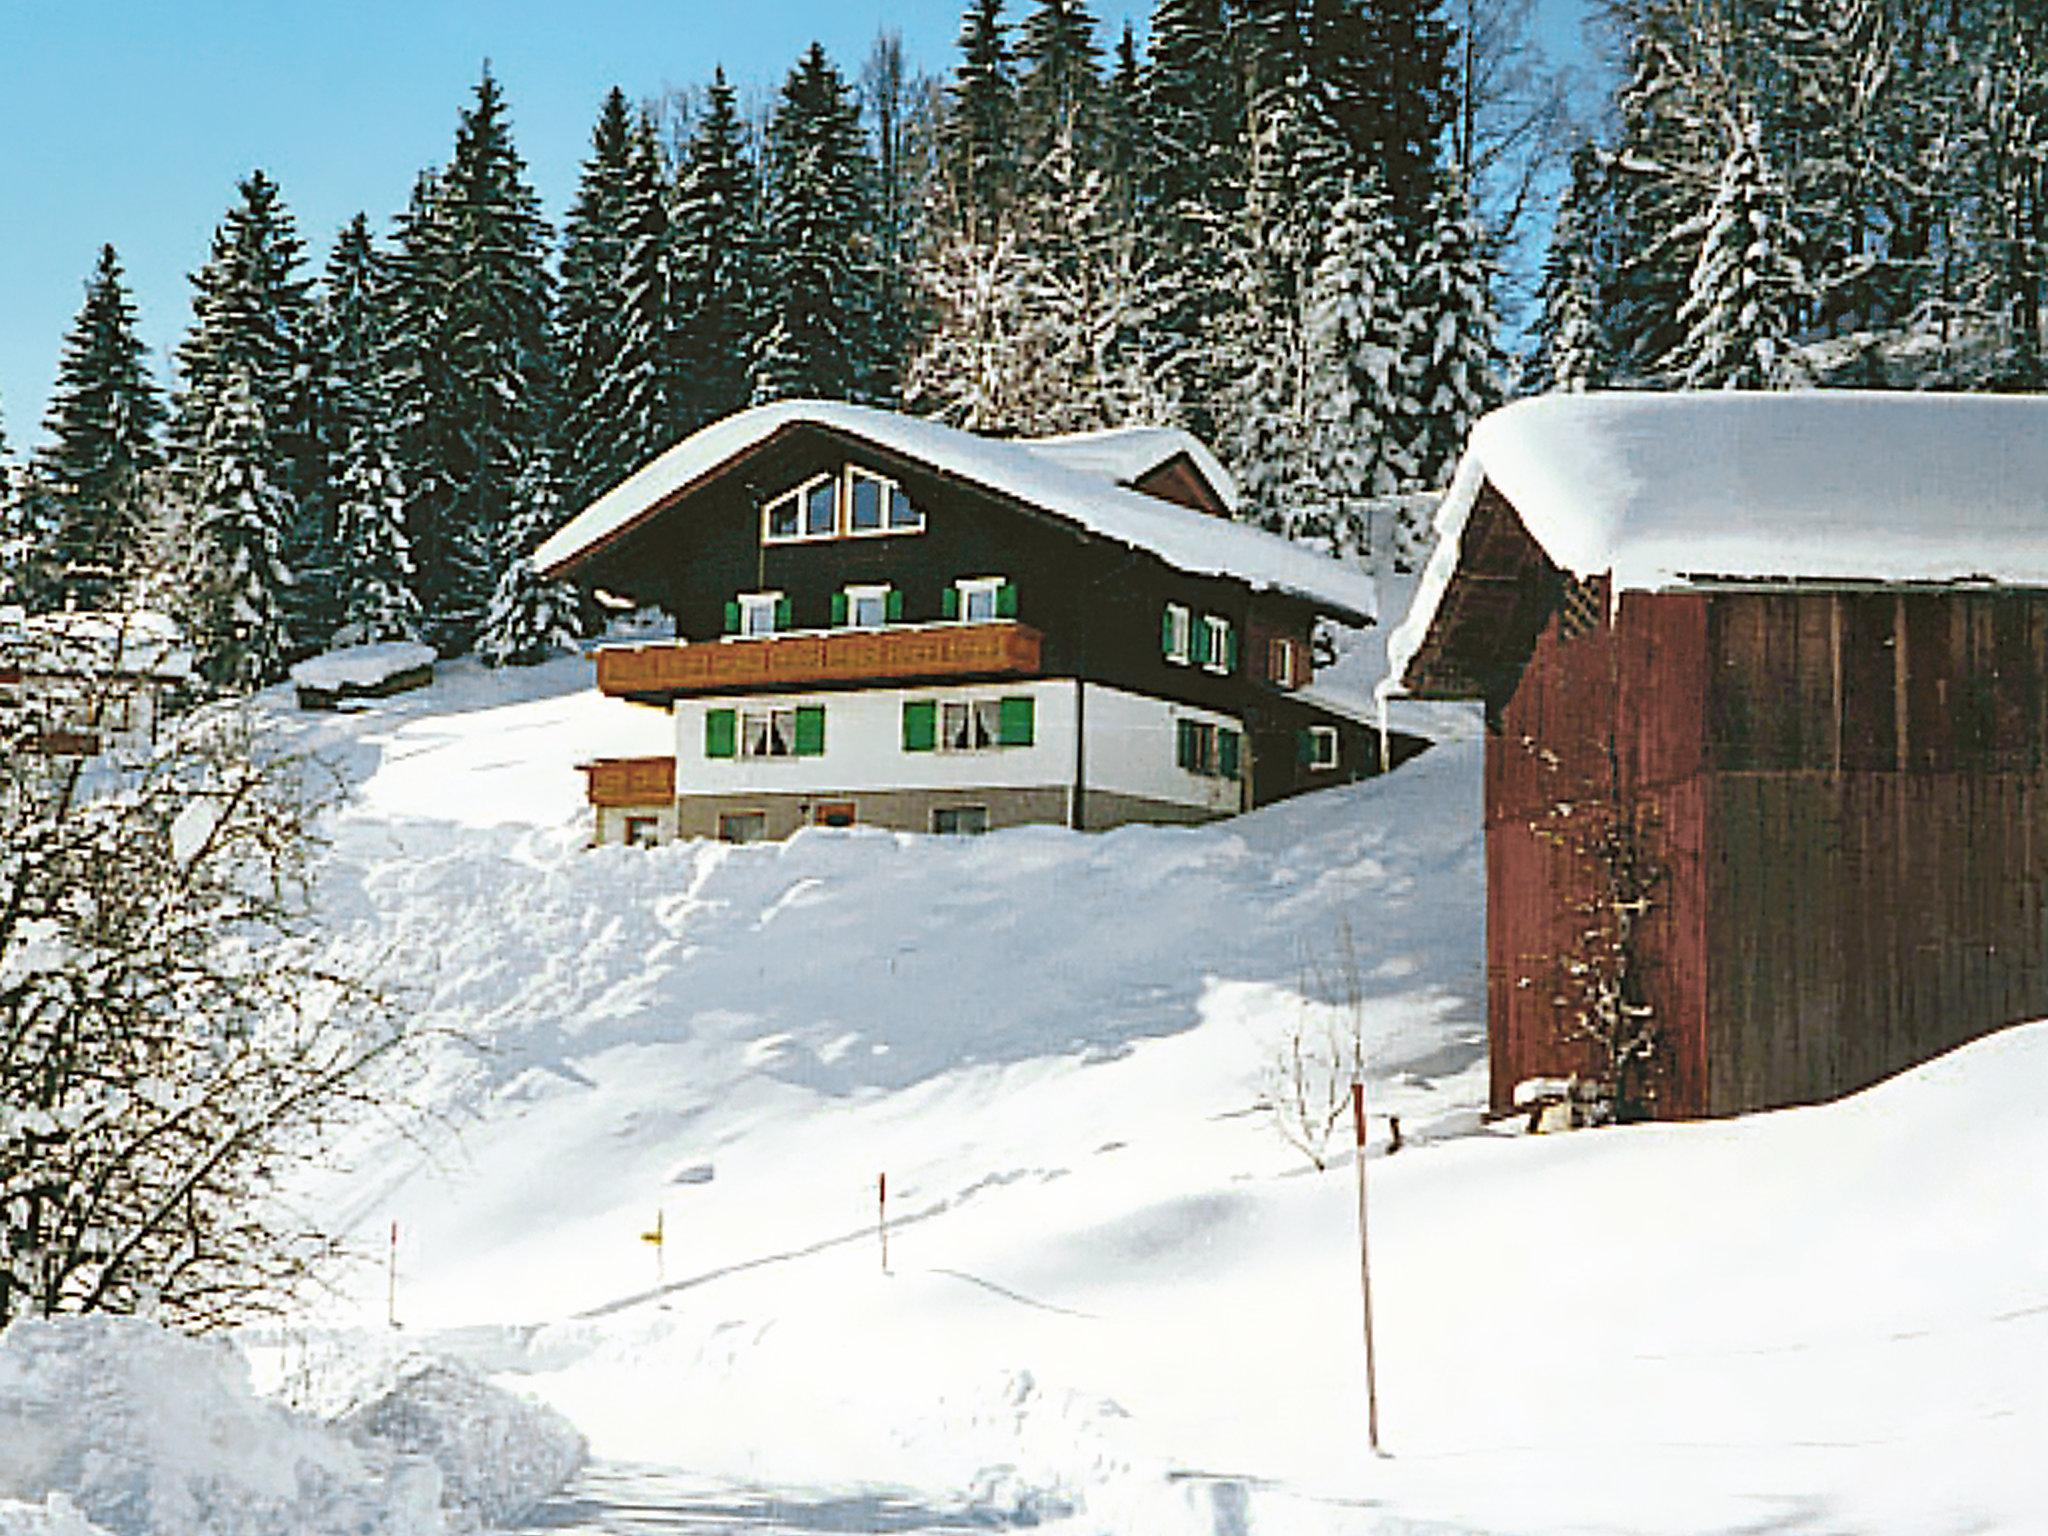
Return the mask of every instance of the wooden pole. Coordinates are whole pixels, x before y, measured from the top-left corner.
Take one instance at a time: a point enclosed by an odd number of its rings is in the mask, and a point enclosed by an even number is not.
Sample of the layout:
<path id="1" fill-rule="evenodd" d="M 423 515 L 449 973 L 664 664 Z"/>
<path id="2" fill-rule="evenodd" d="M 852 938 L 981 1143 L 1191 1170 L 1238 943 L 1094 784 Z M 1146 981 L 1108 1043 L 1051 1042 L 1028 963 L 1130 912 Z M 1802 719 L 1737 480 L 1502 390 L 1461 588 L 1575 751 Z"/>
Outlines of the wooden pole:
<path id="1" fill-rule="evenodd" d="M 399 1224 L 395 1219 L 390 1223 L 387 1268 L 387 1326 L 394 1329 L 398 1327 L 396 1312 L 396 1266 L 399 1238 Z"/>
<path id="2" fill-rule="evenodd" d="M 886 1198 L 887 1194 L 886 1171 L 878 1174 L 878 1232 L 880 1251 L 881 1270 L 886 1276 L 889 1272 L 888 1249 L 888 1233 L 886 1213 Z"/>
<path id="3" fill-rule="evenodd" d="M 1350 1085 L 1355 1135 L 1355 1159 L 1357 1174 L 1358 1217 L 1368 1411 L 1369 1446 L 1375 1454 L 1381 1453 L 1377 1392 L 1375 1346 L 1372 1308 L 1367 1216 L 1366 1126 L 1363 1083 L 1355 1081 Z"/>

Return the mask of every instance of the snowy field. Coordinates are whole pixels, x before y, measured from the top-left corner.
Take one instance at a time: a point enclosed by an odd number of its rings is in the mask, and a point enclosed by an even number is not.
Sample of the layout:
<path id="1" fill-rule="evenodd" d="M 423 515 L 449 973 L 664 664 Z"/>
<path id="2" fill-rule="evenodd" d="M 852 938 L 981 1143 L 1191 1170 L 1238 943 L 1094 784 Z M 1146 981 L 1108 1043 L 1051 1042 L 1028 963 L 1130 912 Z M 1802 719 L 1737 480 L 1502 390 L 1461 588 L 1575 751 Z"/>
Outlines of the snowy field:
<path id="1" fill-rule="evenodd" d="M 1723 1123 L 1529 1138 L 1485 1127 L 1479 743 L 1451 741 L 1382 781 L 1324 792 L 1207 829 L 1014 830 L 968 840 L 820 829 L 778 846 L 586 850 L 576 761 L 667 747 L 666 717 L 599 699 L 574 660 L 497 676 L 458 663 L 432 687 L 341 718 L 277 708 L 280 727 L 335 762 L 356 793 L 336 818 L 321 911 L 338 947 L 379 957 L 419 1024 L 457 1029 L 414 1086 L 449 1123 L 424 1146 L 372 1129 L 352 1162 L 300 1197 L 350 1230 L 366 1257 L 320 1317 L 248 1341 L 261 1383 L 308 1406 L 348 1390 L 336 1360 L 388 1356 L 383 1242 L 398 1221 L 400 1333 L 566 1415 L 597 1459 L 580 1483 L 521 1528 L 567 1531 L 916 1531 L 1028 1524 L 1080 1532 L 2038 1532 L 2048 1491 L 2048 1116 L 2048 1026 L 2011 1030 L 1842 1104 Z M 1351 1165 L 1316 1174 L 1255 1109 L 1267 1062 L 1351 925 L 1374 1065 L 1373 1237 L 1385 1458 L 1366 1452 Z M 876 1238 L 876 1175 L 888 1174 L 889 1271 Z M 1409 1145 L 1384 1154 L 1390 1111 Z"/>

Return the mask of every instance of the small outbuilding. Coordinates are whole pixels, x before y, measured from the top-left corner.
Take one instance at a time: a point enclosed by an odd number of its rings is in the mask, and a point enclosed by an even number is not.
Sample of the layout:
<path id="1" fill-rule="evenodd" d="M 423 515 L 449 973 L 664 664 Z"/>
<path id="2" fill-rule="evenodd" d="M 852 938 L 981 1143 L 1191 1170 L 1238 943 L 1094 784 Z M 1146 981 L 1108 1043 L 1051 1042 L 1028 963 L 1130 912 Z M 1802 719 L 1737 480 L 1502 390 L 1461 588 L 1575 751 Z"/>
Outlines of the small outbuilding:
<path id="1" fill-rule="evenodd" d="M 1519 1082 L 1603 1071 L 1598 1049 L 1573 1035 L 1589 973 L 1622 974 L 1619 1002 L 1650 1022 L 1651 1055 L 1626 1091 L 1639 1114 L 1713 1116 L 1826 1099 L 1855 1090 L 2002 1025 L 2048 1013 L 2048 398 L 1834 393 L 1551 396 L 1513 404 L 1480 422 L 1438 518 L 1439 544 L 1407 619 L 1390 640 L 1391 686 L 1410 697 L 1484 700 L 1489 1029 L 1494 1109 L 1509 1111 Z M 1638 883 L 1615 922 L 1617 857 Z"/>

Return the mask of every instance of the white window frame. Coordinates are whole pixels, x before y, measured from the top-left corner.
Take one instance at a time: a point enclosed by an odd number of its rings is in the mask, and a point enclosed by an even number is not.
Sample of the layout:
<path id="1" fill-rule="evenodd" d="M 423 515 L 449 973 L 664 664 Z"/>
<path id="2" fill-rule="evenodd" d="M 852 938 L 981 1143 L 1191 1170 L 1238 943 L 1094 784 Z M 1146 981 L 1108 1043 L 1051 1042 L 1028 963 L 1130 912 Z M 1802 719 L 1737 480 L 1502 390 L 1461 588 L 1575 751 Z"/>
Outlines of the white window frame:
<path id="1" fill-rule="evenodd" d="M 825 541 L 839 537 L 845 513 L 841 491 L 841 476 L 834 472 L 824 472 L 808 478 L 795 487 L 771 499 L 762 505 L 761 540 L 763 544 L 787 544 Z M 809 494 L 821 483 L 833 484 L 834 510 L 831 530 L 821 533 L 807 531 Z M 792 534 L 776 534 L 772 530 L 774 508 L 792 500 L 796 507 L 796 532 Z"/>
<path id="2" fill-rule="evenodd" d="M 842 520 L 845 536 L 851 538 L 872 538 L 923 532 L 925 523 L 923 511 L 898 480 L 850 462 L 843 471 Z M 857 478 L 873 482 L 881 488 L 880 526 L 873 528 L 856 527 L 854 485 Z M 915 523 L 896 524 L 892 519 L 893 493 L 900 493 L 916 515 Z"/>
<path id="3" fill-rule="evenodd" d="M 1173 629 L 1173 642 L 1165 657 L 1170 664 L 1185 666 L 1192 665 L 1193 612 L 1187 605 L 1168 602 L 1165 606 L 1167 617 Z"/>
<path id="4" fill-rule="evenodd" d="M 1340 734 L 1335 726 L 1317 724 L 1308 727 L 1312 746 L 1309 767 L 1312 771 L 1328 771 L 1340 767 Z"/>
<path id="5" fill-rule="evenodd" d="M 768 840 L 768 817 L 765 809 L 748 808 L 744 809 L 721 811 L 715 814 L 713 825 L 715 840 L 735 846 L 743 846 Z M 728 822 L 743 818 L 759 818 L 760 836 L 756 838 L 732 838 L 725 835 Z"/>
<path id="6" fill-rule="evenodd" d="M 1280 688 L 1291 689 L 1297 686 L 1296 642 L 1289 636 L 1273 636 L 1268 638 L 1268 669 L 1270 680 Z M 1274 665 L 1274 659 L 1277 655 L 1279 662 L 1278 666 Z"/>
<path id="7" fill-rule="evenodd" d="M 1229 670 L 1229 639 L 1232 628 L 1229 618 L 1205 613 L 1202 617 L 1202 623 L 1206 626 L 1209 640 L 1209 659 L 1203 663 L 1204 670 L 1219 674 L 1227 674 Z"/>
<path id="8" fill-rule="evenodd" d="M 968 836 L 985 834 L 993 829 L 989 817 L 989 807 L 984 804 L 964 804 L 933 807 L 931 813 L 931 830 L 934 835 Z M 938 822 L 942 815 L 952 814 L 956 815 L 965 812 L 979 812 L 982 818 L 982 825 L 977 829 L 962 831 L 957 828 L 948 831 L 940 829 Z"/>
<path id="9" fill-rule="evenodd" d="M 1008 580 L 1001 576 L 957 579 L 955 585 L 958 595 L 957 621 L 961 623 L 989 623 L 998 621 L 999 593 Z M 975 618 L 970 615 L 970 598 L 986 592 L 989 603 L 989 614 L 984 618 Z"/>
<path id="10" fill-rule="evenodd" d="M 963 698 L 944 698 L 937 700 L 938 709 L 934 747 L 937 752 L 957 756 L 974 755 L 998 751 L 1003 747 L 1001 725 L 1001 697 L 994 695 L 976 695 Z M 966 709 L 970 737 L 977 733 L 975 727 L 978 720 L 986 726 L 986 742 L 957 747 L 950 743 L 946 717 L 949 709 Z"/>
<path id="11" fill-rule="evenodd" d="M 785 593 L 780 590 L 736 594 L 736 599 L 740 612 L 740 622 L 735 637 L 741 639 L 756 638 L 781 632 L 778 626 L 779 609 Z M 764 629 L 754 629 L 751 624 L 751 614 L 765 605 L 768 615 L 768 626 Z"/>
<path id="12" fill-rule="evenodd" d="M 888 627 L 888 600 L 894 589 L 891 583 L 875 584 L 850 584 L 842 589 L 846 600 L 846 616 L 842 628 L 858 630 L 876 630 Z M 866 625 L 859 622 L 857 615 L 859 601 L 863 598 L 879 598 L 882 610 L 880 619 L 875 624 Z"/>
<path id="13" fill-rule="evenodd" d="M 735 759 L 756 762 L 797 761 L 796 742 L 797 707 L 793 706 L 746 706 L 737 710 Z M 765 752 L 750 751 L 751 734 L 748 722 L 766 717 L 768 724 L 766 739 L 772 749 Z M 783 753 L 774 752 L 771 747 L 777 738 L 776 719 L 787 716 L 787 738 L 789 750 Z"/>

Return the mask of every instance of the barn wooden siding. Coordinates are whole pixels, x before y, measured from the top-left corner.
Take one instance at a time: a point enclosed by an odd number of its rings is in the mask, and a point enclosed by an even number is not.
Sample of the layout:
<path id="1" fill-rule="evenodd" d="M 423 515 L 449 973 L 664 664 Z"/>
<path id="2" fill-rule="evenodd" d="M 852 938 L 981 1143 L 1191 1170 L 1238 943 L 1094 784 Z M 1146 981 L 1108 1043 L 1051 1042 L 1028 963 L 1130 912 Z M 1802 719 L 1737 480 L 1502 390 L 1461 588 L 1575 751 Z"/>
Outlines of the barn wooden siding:
<path id="1" fill-rule="evenodd" d="M 1855 1090 L 2007 1023 L 2048 1013 L 2048 777 L 2048 596 L 2039 593 L 1876 590 L 1831 592 L 1721 592 L 1710 598 L 1712 799 L 1707 812 L 1718 850 L 1708 872 L 1710 1112 L 1722 1113 L 1830 1098 Z"/>
<path id="2" fill-rule="evenodd" d="M 1663 1115 L 1721 1114 L 1829 1098 L 1854 1090 L 2006 1023 L 2048 1012 L 2048 594 L 2007 592 L 1718 590 L 1625 595 L 1611 621 L 1598 586 L 1575 614 L 1571 585 L 1543 632 L 1487 743 L 1489 992 L 1494 1108 L 1505 1110 L 1517 1080 L 1592 1066 L 1559 1041 L 1556 969 L 1580 922 L 1571 909 L 1591 874 L 1531 830 L 1563 800 L 1600 793 L 1609 782 L 1648 808 L 1669 875 L 1639 956 L 1668 1044 L 1655 1107 Z"/>

